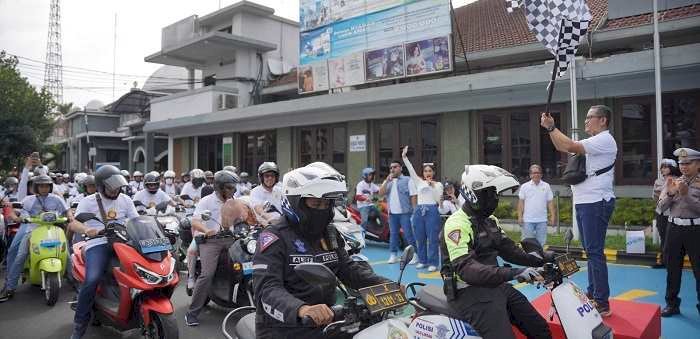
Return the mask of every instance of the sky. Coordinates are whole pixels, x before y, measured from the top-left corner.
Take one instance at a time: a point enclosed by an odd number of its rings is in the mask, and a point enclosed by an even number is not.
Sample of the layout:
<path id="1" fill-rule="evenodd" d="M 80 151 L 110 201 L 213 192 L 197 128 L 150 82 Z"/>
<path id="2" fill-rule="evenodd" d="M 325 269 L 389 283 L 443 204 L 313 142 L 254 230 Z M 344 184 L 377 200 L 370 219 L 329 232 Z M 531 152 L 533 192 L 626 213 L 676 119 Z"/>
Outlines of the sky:
<path id="1" fill-rule="evenodd" d="M 82 107 L 94 98 L 108 104 L 131 89 L 135 80 L 140 88 L 150 75 L 162 65 L 144 62 L 144 57 L 160 50 L 162 28 L 191 15 L 203 16 L 223 7 L 235 3 L 239 0 L 112 0 L 62 0 L 60 12 L 61 16 L 64 101 Z M 31 84 L 40 88 L 43 84 L 49 12 L 49 0 L 0 0 L 0 50 L 21 57 L 19 67 L 22 74 Z M 254 0 L 252 1 L 275 9 L 275 15 L 298 21 L 298 0 Z M 452 0 L 454 8 L 477 0 Z M 113 62 L 116 76 L 114 96 L 112 86 Z M 116 51 L 114 50 L 115 14 L 116 18 Z"/>

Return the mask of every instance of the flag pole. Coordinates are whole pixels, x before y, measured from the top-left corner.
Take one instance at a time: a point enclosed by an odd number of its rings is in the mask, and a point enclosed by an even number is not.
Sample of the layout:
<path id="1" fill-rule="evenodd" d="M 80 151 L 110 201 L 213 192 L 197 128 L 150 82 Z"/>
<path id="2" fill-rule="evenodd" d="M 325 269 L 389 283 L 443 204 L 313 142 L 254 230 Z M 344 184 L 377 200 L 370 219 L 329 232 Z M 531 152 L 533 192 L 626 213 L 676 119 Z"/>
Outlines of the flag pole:
<path id="1" fill-rule="evenodd" d="M 563 34 L 561 31 L 564 25 L 564 19 L 563 17 L 560 23 L 559 35 L 557 39 L 557 50 L 555 54 L 552 72 L 551 78 L 549 83 L 547 87 L 548 95 L 545 112 L 548 116 L 550 114 L 550 110 L 551 102 L 554 90 L 554 86 L 556 81 L 556 77 L 558 73 L 558 63 L 559 51 L 558 49 L 560 45 Z"/>

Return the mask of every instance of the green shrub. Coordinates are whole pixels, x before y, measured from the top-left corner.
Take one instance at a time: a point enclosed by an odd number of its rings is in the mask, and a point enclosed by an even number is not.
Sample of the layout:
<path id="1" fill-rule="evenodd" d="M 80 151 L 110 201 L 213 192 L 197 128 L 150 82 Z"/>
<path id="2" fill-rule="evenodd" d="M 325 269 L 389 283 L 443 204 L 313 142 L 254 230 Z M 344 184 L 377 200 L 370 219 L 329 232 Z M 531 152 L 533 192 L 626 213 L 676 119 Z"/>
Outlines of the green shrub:
<path id="1" fill-rule="evenodd" d="M 517 215 L 517 210 L 514 206 L 513 200 L 501 199 L 499 202 L 494 214 L 498 219 L 506 219 L 517 220 L 518 216 Z"/>
<path id="2" fill-rule="evenodd" d="M 654 212 L 656 205 L 652 198 L 645 199 L 629 198 L 620 198 L 616 200 L 615 209 L 611 219 L 611 224 L 616 225 L 647 226 L 651 225 L 654 217 Z"/>

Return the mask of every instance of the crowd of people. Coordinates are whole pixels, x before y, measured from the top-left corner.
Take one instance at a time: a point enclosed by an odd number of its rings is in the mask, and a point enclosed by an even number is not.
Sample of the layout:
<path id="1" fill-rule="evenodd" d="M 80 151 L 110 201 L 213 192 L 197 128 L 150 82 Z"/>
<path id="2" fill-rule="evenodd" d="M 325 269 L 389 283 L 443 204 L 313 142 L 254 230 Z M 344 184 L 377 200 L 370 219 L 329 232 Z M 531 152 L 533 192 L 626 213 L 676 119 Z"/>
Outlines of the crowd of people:
<path id="1" fill-rule="evenodd" d="M 0 302 L 12 299 L 28 252 L 27 240 L 34 227 L 23 218 L 51 210 L 67 217 L 69 231 L 89 238 L 85 246 L 86 276 L 77 295 L 73 338 L 81 338 L 87 329 L 98 284 L 112 255 L 105 238 L 93 238 L 107 221 L 129 222 L 138 216 L 134 201 L 150 208 L 166 203 L 173 205 L 194 201 L 191 223 L 194 235 L 213 235 L 241 220 L 263 225 L 253 262 L 253 278 L 258 334 L 263 336 L 298 337 L 320 335 L 320 329 L 301 326 L 302 319 L 309 316 L 318 326 L 332 322 L 335 295 L 313 292 L 294 270 L 294 265 L 310 261 L 326 265 L 348 286 L 358 288 L 389 281 L 375 274 L 370 266 L 349 258 L 342 239 L 330 225 L 337 201 L 343 201 L 348 191 L 346 177 L 325 163 L 316 162 L 281 174 L 275 162 L 263 162 L 257 170 L 257 186 L 249 181 L 249 175 L 230 165 L 216 172 L 196 169 L 176 175 L 175 171 L 131 173 L 106 164 L 93 173 L 53 174 L 35 154 L 27 158 L 19 177 L 8 177 L 0 189 L 6 221 L 22 223 L 9 247 L 6 258 L 7 272 Z M 380 184 L 375 183 L 377 172 L 372 168 L 364 168 L 353 196 L 361 215 L 363 228 L 384 199 L 390 232 L 388 264 L 397 263 L 402 240 L 417 251 L 408 263 L 429 272 L 440 271 L 448 303 L 485 338 L 512 338 L 511 322 L 530 338 L 551 338 L 547 324 L 523 295 L 508 282 L 514 279 L 529 282 L 543 280 L 536 268 L 552 258 L 545 253 L 527 253 L 505 234 L 494 214 L 502 192 L 518 189 L 518 221 L 522 226 L 523 238 L 534 238 L 538 245 L 546 244 L 547 223 L 554 224 L 553 194 L 549 184 L 542 180 L 542 167 L 530 166 L 530 180 L 522 185 L 514 175 L 499 167 L 487 165 L 465 165 L 459 185 L 437 181 L 434 163 L 423 163 L 418 174 L 408 157 L 408 147 L 403 147 L 401 160 L 392 161 L 386 179 Z M 608 131 L 612 110 L 603 105 L 589 108 L 584 129 L 590 137 L 576 142 L 557 129 L 551 116 L 544 112 L 540 120 L 558 151 L 585 156 L 583 179 L 571 185 L 577 223 L 588 262 L 586 294 L 602 317 L 611 315 L 606 258 L 603 251 L 608 224 L 616 203 L 612 180 L 618 145 Z M 684 254 L 690 255 L 696 279 L 700 278 L 700 229 L 688 226 L 700 226 L 700 152 L 682 147 L 674 153 L 679 160 L 663 159 L 659 170 L 663 177 L 654 184 L 658 225 L 662 238 L 664 262 L 668 270 L 666 301 L 662 316 L 679 314 L 680 271 Z M 198 243 L 193 240 L 188 251 L 187 289 L 192 291 L 192 299 L 184 319 L 187 326 L 197 326 L 222 251 L 233 243 L 230 237 Z M 74 216 L 85 212 L 94 214 L 98 220 L 78 221 Z M 201 276 L 192 280 L 196 256 L 201 260 Z M 23 202 L 19 215 L 9 208 L 11 201 Z M 500 266 L 497 256 L 523 267 Z"/>

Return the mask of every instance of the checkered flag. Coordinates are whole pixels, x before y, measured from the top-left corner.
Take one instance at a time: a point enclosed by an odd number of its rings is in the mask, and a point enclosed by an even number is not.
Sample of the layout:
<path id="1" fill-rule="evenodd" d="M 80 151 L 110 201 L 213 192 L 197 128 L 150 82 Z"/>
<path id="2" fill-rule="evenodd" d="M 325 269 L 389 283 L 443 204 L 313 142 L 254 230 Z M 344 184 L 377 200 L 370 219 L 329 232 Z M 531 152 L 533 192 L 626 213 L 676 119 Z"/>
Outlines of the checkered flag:
<path id="1" fill-rule="evenodd" d="M 581 39 L 586 34 L 592 16 L 589 9 L 584 0 L 506 0 L 507 11 L 512 13 L 515 8 L 524 7 L 529 29 L 536 33 L 536 38 L 557 58 L 558 66 L 558 75 L 563 76 L 566 72 L 569 62 L 574 59 L 576 51 Z"/>

